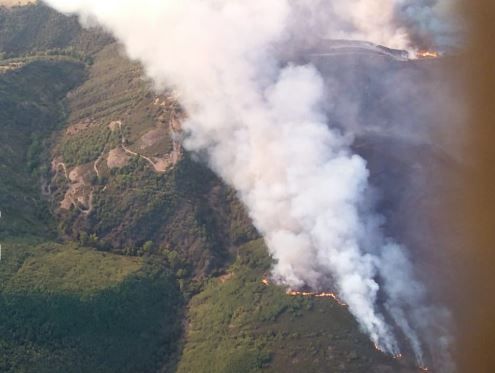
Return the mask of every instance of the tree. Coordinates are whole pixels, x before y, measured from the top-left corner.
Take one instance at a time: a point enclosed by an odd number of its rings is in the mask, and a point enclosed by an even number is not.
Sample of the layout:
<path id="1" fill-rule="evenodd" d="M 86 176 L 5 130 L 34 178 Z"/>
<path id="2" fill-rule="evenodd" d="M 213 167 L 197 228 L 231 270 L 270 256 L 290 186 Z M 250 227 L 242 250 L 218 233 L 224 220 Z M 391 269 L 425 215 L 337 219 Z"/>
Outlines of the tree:
<path id="1" fill-rule="evenodd" d="M 154 245 L 153 241 L 147 241 L 147 243 L 146 241 L 142 247 L 141 252 L 142 255 L 148 255 L 152 254 L 154 249 Z"/>

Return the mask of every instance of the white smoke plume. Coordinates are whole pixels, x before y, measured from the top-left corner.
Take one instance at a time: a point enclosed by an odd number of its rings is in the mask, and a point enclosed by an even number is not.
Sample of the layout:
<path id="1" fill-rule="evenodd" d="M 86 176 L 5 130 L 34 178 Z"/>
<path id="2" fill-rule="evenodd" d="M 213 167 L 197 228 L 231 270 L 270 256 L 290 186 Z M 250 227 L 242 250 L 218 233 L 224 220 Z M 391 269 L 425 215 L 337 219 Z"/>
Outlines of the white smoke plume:
<path id="1" fill-rule="evenodd" d="M 392 354 L 399 354 L 399 342 L 387 320 L 391 319 L 407 337 L 418 361 L 422 363 L 423 349 L 420 333 L 431 326 L 425 317 L 424 288 L 415 280 L 412 267 L 402 247 L 384 235 L 381 228 L 382 218 L 374 212 L 369 199 L 368 172 L 365 160 L 350 151 L 350 136 L 340 129 L 333 129 L 325 114 L 325 90 L 322 78 L 314 66 L 293 64 L 278 60 L 277 47 L 303 42 L 306 37 L 319 37 L 363 39 L 393 47 L 408 47 L 411 43 L 406 27 L 396 25 L 397 5 L 394 1 L 371 0 L 317 1 L 265 0 L 46 0 L 48 4 L 65 13 L 78 14 L 84 22 L 97 22 L 111 32 L 123 44 L 130 58 L 143 62 L 147 74 L 160 87 L 173 86 L 181 93 L 181 103 L 189 115 L 183 126 L 187 136 L 184 144 L 190 151 L 206 154 L 211 168 L 237 190 L 257 228 L 264 236 L 270 251 L 276 261 L 272 277 L 291 288 L 307 286 L 316 289 L 327 286 L 330 280 L 363 329 L 377 346 Z"/>
<path id="2" fill-rule="evenodd" d="M 406 29 L 410 45 L 425 49 L 437 49 L 443 51 L 448 51 L 459 46 L 461 35 L 461 21 L 457 16 L 457 12 L 458 0 L 395 0 L 395 21 Z"/>
<path id="3" fill-rule="evenodd" d="M 298 24 L 288 28 L 294 30 L 294 36 L 300 35 L 307 38 L 306 42 L 317 36 L 328 39 L 341 39 L 367 41 L 399 49 L 407 49 L 409 45 L 409 39 L 405 28 L 394 23 L 397 8 L 393 0 L 349 0 L 345 1 L 317 0 L 290 0 L 293 11 L 291 22 Z"/>
<path id="4" fill-rule="evenodd" d="M 392 48 L 407 50 L 413 57 L 418 50 L 431 49 L 447 52 L 458 47 L 460 40 L 460 21 L 456 15 L 458 0 L 307 0 L 289 0 L 293 11 L 290 22 L 294 23 L 288 28 L 294 31 L 291 38 L 293 43 L 295 38 L 303 38 L 305 43 L 311 43 L 316 35 L 322 38 L 367 41 Z"/>

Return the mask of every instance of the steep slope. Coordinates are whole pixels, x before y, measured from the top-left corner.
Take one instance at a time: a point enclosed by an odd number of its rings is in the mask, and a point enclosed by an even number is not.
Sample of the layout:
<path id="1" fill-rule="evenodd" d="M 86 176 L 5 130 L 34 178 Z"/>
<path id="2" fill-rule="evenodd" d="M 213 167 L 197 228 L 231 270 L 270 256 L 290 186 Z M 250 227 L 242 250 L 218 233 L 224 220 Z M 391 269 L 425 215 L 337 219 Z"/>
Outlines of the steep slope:
<path id="1" fill-rule="evenodd" d="M 0 53 L 17 57 L 0 60 L 0 207 L 2 214 L 0 221 L 0 243 L 2 249 L 0 267 L 0 372 L 59 372 L 76 371 L 91 372 L 134 371 L 151 372 L 174 366 L 178 349 L 183 299 L 175 274 L 168 269 L 181 270 L 180 264 L 169 265 L 164 258 L 153 260 L 102 253 L 70 242 L 62 244 L 45 240 L 57 237 L 56 220 L 49 211 L 50 147 L 53 141 L 51 136 L 64 126 L 68 117 L 67 94 L 86 79 L 91 55 L 81 50 L 69 49 L 57 37 L 68 30 L 58 29 L 60 23 L 69 22 L 77 39 L 82 35 L 76 22 L 49 11 L 53 24 L 47 21 L 47 7 L 30 6 L 25 8 L 0 9 L 2 18 L 1 26 L 9 25 L 0 32 L 3 45 Z M 9 34 L 6 41 L 5 30 L 11 32 L 14 24 L 18 29 L 29 30 L 33 35 Z M 90 40 L 92 50 L 99 50 L 96 38 Z M 43 40 L 30 44 L 37 33 Z M 9 48 L 9 43 L 20 48 L 13 53 Z M 42 49 L 54 46 L 58 49 Z"/>
<path id="2" fill-rule="evenodd" d="M 9 8 L 0 6 L 0 49 L 2 57 L 10 57 L 47 51 L 55 49 L 71 49 L 83 52 L 87 54 L 93 53 L 109 42 L 110 38 L 105 33 L 83 30 L 75 18 L 62 16 L 40 2 L 20 7 Z"/>
<path id="3" fill-rule="evenodd" d="M 64 61 L 40 61 L 31 63 L 18 70 L 10 71 L 0 75 L 0 158 L 2 162 L 0 169 L 0 205 L 2 209 L 2 218 L 0 226 L 0 237 L 7 235 L 35 235 L 46 234 L 53 228 L 45 201 L 41 197 L 41 187 L 38 173 L 46 147 L 46 140 L 52 131 L 63 122 L 65 114 L 61 101 L 70 89 L 83 80 L 84 66 L 76 61 Z"/>
<path id="4" fill-rule="evenodd" d="M 258 237 L 242 207 L 231 190 L 227 187 L 205 166 L 191 160 L 190 155 L 183 151 L 180 142 L 180 119 L 183 115 L 171 91 L 159 97 L 151 91 L 150 84 L 143 80 L 141 66 L 131 63 L 121 56 L 117 45 L 111 44 L 95 55 L 87 82 L 71 93 L 68 99 L 69 115 L 66 129 L 60 133 L 53 150 L 51 171 L 53 180 L 51 188 L 54 211 L 58 214 L 62 232 L 77 239 L 84 235 L 97 235 L 97 247 L 135 255 L 146 242 L 152 241 L 154 250 L 163 248 L 176 250 L 195 267 L 197 274 L 211 273 L 221 267 L 238 245 Z"/>
<path id="5" fill-rule="evenodd" d="M 224 373 L 245 372 L 356 372 L 368 373 L 375 372 L 416 372 L 414 365 L 406 359 L 395 360 L 376 350 L 366 335 L 361 332 L 346 307 L 333 298 L 298 295 L 290 296 L 281 288 L 263 281 L 270 268 L 270 260 L 266 253 L 266 248 L 261 240 L 243 246 L 236 261 L 222 277 L 211 280 L 203 292 L 192 298 L 189 306 L 184 350 L 178 368 L 178 372 Z"/>
<path id="6" fill-rule="evenodd" d="M 180 329 L 182 297 L 173 276 L 164 268 L 139 258 L 132 258 L 100 253 L 71 244 L 63 245 L 48 242 L 16 241 L 3 241 L 2 263 L 0 270 L 0 371 L 5 372 L 151 372 L 156 371 L 167 361 L 173 365 Z"/>

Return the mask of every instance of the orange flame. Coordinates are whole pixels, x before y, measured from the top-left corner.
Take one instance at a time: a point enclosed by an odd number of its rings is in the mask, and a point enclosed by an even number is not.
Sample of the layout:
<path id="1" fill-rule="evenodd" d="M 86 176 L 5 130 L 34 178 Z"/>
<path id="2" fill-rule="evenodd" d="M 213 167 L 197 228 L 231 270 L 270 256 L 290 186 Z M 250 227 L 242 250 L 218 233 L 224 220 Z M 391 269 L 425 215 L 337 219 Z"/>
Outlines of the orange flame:
<path id="1" fill-rule="evenodd" d="M 374 343 L 374 346 L 376 350 L 382 353 L 387 354 L 384 349 L 381 348 L 378 344 Z M 401 353 L 397 353 L 394 355 L 392 355 L 392 358 L 398 360 L 402 359 L 403 355 Z"/>
<path id="2" fill-rule="evenodd" d="M 287 295 L 292 296 L 303 296 L 307 297 L 324 298 L 330 298 L 334 299 L 337 303 L 343 306 L 346 306 L 346 304 L 339 300 L 336 294 L 335 293 L 325 292 L 315 293 L 317 292 L 306 292 L 290 290 L 290 288 L 287 292 Z"/>
<path id="3" fill-rule="evenodd" d="M 385 353 L 385 351 L 381 348 L 380 347 L 377 343 L 372 343 L 374 344 L 374 348 L 378 351 L 383 352 L 381 353 Z"/>
<path id="4" fill-rule="evenodd" d="M 385 350 L 382 349 L 378 344 L 374 343 L 373 343 L 376 350 L 382 353 L 386 354 Z M 400 353 L 396 353 L 398 354 L 392 355 L 392 359 L 399 360 L 403 358 L 403 355 Z M 428 372 L 430 371 L 429 368 L 428 368 L 424 366 L 418 366 L 418 367 L 421 371 Z"/>
<path id="5" fill-rule="evenodd" d="M 441 56 L 441 55 L 439 52 L 435 51 L 423 50 L 419 50 L 421 51 L 416 52 L 416 57 L 419 58 L 427 59 L 428 58 L 437 58 Z"/>
<path id="6" fill-rule="evenodd" d="M 290 296 L 302 296 L 306 297 L 325 298 L 330 298 L 334 299 L 337 303 L 343 306 L 347 305 L 341 301 L 340 300 L 335 293 L 327 292 L 311 292 L 297 291 L 289 289 L 288 289 L 286 293 Z M 267 277 L 263 277 L 261 281 L 262 285 L 268 286 L 272 283 L 270 281 Z"/>

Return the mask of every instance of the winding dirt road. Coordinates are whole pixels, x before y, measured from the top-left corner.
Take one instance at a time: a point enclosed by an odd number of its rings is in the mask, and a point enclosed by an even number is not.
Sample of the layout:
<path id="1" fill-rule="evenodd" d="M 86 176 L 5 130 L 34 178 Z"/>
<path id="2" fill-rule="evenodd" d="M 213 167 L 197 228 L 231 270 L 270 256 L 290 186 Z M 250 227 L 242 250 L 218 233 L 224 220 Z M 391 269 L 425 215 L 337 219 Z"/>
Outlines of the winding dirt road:
<path id="1" fill-rule="evenodd" d="M 169 129 L 172 134 L 173 148 L 172 152 L 166 156 L 166 158 L 162 160 L 157 162 L 150 158 L 144 155 L 131 150 L 126 145 L 126 140 L 124 134 L 122 130 L 122 121 L 117 121 L 121 136 L 121 146 L 124 151 L 128 154 L 135 156 L 140 157 L 147 161 L 153 168 L 157 173 L 163 173 L 174 167 L 180 159 L 182 155 L 182 146 L 180 142 L 176 140 L 177 134 L 178 136 L 177 128 L 179 128 L 177 120 L 173 116 L 169 124 Z"/>

